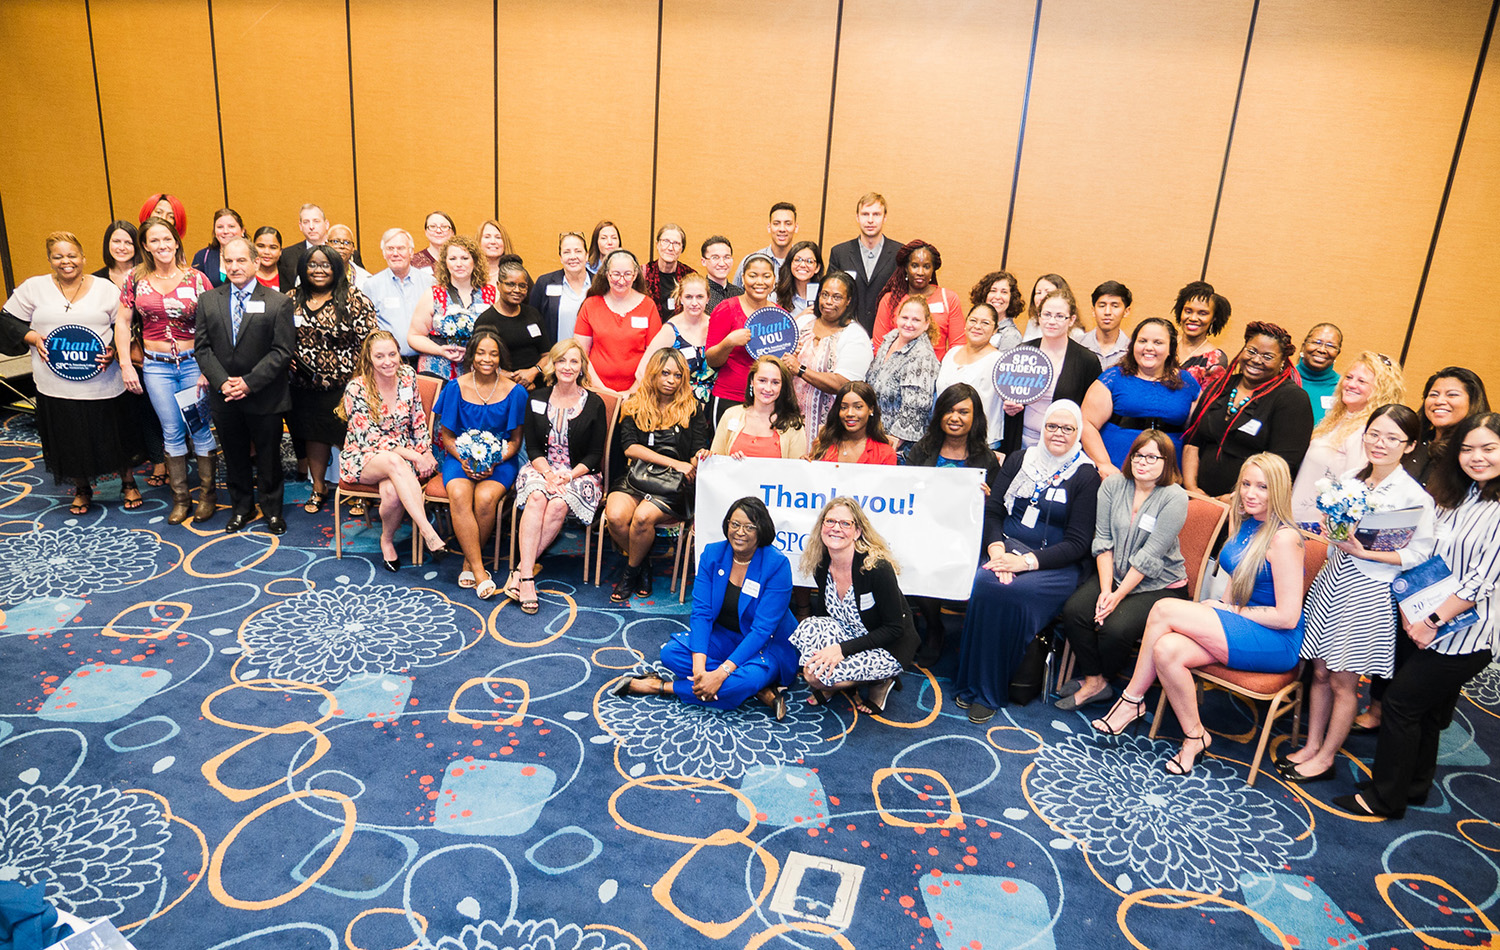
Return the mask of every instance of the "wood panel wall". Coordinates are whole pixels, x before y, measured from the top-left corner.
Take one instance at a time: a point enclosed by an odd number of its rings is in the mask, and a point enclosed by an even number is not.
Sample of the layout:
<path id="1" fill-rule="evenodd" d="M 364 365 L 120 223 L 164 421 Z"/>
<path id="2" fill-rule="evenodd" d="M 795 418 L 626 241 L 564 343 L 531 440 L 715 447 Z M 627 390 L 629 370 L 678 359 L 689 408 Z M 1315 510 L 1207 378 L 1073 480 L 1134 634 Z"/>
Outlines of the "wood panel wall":
<path id="1" fill-rule="evenodd" d="M 1326 319 L 1346 328 L 1346 352 L 1369 347 L 1406 358 L 1413 392 L 1435 367 L 1459 361 L 1500 385 L 1500 352 L 1478 303 L 1500 273 L 1500 80 L 1494 49 L 1483 55 L 1500 0 L 1329 0 L 1207 0 L 1199 4 L 1081 0 L 827 0 L 755 6 L 721 0 L 632 0 L 568 6 L 540 0 L 454 0 L 438 5 L 352 0 L 13 0 L 0 20 L 0 114 L 8 145 L 0 151 L 0 258 L 9 285 L 45 269 L 42 238 L 54 228 L 77 231 L 92 258 L 109 219 L 135 216 L 148 193 L 171 190 L 188 205 L 190 250 L 206 244 L 212 211 L 224 203 L 297 241 L 297 207 L 311 200 L 357 230 L 367 264 L 379 268 L 378 236 L 392 225 L 420 234 L 426 211 L 447 210 L 466 234 L 497 213 L 535 274 L 555 268 L 557 234 L 611 218 L 644 261 L 655 227 L 672 220 L 689 232 L 683 258 L 696 267 L 702 238 L 725 232 L 741 255 L 766 243 L 766 210 L 778 199 L 797 204 L 802 237 L 829 246 L 854 235 L 854 199 L 877 190 L 890 201 L 889 234 L 932 241 L 944 254 L 940 281 L 963 294 L 981 273 L 1005 265 L 1027 286 L 1042 271 L 1062 272 L 1083 298 L 1102 279 L 1121 279 L 1136 291 L 1135 317 L 1165 313 L 1179 285 L 1204 276 L 1235 303 L 1226 349 L 1246 320 L 1271 319 L 1300 334 Z"/>

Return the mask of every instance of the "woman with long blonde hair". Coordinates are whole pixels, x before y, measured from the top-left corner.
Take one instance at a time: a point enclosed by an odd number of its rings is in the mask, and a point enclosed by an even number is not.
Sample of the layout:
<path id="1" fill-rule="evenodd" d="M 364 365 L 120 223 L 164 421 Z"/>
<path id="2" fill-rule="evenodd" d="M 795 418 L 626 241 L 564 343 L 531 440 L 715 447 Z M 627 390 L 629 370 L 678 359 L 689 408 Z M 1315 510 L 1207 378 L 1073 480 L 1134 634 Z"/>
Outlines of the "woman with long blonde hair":
<path id="1" fill-rule="evenodd" d="M 1377 407 L 1403 402 L 1405 388 L 1400 366 L 1389 357 L 1370 350 L 1357 355 L 1335 387 L 1332 404 L 1314 429 L 1309 447 L 1297 472 L 1292 491 L 1293 514 L 1300 528 L 1315 533 L 1322 533 L 1322 518 L 1317 508 L 1318 482 L 1361 467 L 1367 462 L 1363 441 L 1366 424 Z"/>
<path id="2" fill-rule="evenodd" d="M 619 473 L 606 498 L 606 524 L 615 543 L 628 558 L 610 596 L 613 603 L 624 604 L 631 595 L 650 597 L 653 581 L 648 558 L 658 525 L 684 521 L 689 517 L 690 489 L 699 461 L 708 454 L 709 418 L 691 390 L 688 366 L 679 350 L 667 347 L 652 355 L 638 387 L 625 401 L 616 429 L 617 451 L 624 457 L 615 469 Z"/>
<path id="3" fill-rule="evenodd" d="M 899 687 L 902 668 L 913 660 L 919 641 L 912 614 L 898 583 L 899 566 L 884 538 L 874 529 L 856 499 L 839 495 L 825 504 L 809 534 L 800 563 L 801 572 L 814 578 L 810 614 L 790 637 L 799 652 L 802 669 L 811 690 L 810 705 L 826 705 L 835 692 L 850 691 L 850 700 L 861 712 L 883 712 L 891 689 Z"/>
<path id="4" fill-rule="evenodd" d="M 1258 453 L 1245 461 L 1231 495 L 1230 538 L 1219 555 L 1220 568 L 1231 575 L 1223 599 L 1198 602 L 1163 600 L 1151 609 L 1133 677 L 1107 716 L 1091 723 L 1097 733 L 1116 737 L 1144 717 L 1147 691 L 1159 678 L 1186 737 L 1178 754 L 1164 762 L 1163 770 L 1172 775 L 1187 775 L 1212 742 L 1201 721 L 1191 669 L 1216 663 L 1251 672 L 1286 672 L 1297 664 L 1304 634 L 1302 612 L 1304 591 L 1302 537 L 1291 517 L 1291 476 L 1284 459 L 1271 453 Z"/>

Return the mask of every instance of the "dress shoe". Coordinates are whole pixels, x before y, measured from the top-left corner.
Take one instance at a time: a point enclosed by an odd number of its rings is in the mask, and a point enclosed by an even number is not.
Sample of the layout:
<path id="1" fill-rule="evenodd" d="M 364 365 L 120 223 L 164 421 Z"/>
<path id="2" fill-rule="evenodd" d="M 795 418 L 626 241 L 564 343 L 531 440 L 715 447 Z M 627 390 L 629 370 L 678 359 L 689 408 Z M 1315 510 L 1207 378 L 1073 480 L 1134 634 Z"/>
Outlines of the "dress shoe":
<path id="1" fill-rule="evenodd" d="M 1312 775 L 1308 775 L 1298 772 L 1296 762 L 1279 769 L 1280 776 L 1282 780 L 1290 783 L 1302 785 L 1335 779 L 1336 775 L 1336 768 L 1331 766 L 1323 772 Z"/>
<path id="2" fill-rule="evenodd" d="M 224 529 L 226 533 L 236 533 L 242 530 L 253 520 L 253 516 L 248 513 L 236 513 L 231 516 Z"/>
<path id="3" fill-rule="evenodd" d="M 982 724 L 991 720 L 995 715 L 995 710 L 983 705 L 983 704 L 975 702 L 970 705 L 968 713 L 968 718 L 971 723 Z"/>
<path id="4" fill-rule="evenodd" d="M 381 562 L 383 566 L 388 572 L 395 573 L 399 572 L 400 566 L 399 558 L 397 559 L 384 559 L 383 557 Z"/>
<path id="5" fill-rule="evenodd" d="M 287 526 L 285 520 L 280 516 L 267 516 L 266 521 L 266 525 L 269 532 L 274 535 L 283 535 L 287 530 Z"/>

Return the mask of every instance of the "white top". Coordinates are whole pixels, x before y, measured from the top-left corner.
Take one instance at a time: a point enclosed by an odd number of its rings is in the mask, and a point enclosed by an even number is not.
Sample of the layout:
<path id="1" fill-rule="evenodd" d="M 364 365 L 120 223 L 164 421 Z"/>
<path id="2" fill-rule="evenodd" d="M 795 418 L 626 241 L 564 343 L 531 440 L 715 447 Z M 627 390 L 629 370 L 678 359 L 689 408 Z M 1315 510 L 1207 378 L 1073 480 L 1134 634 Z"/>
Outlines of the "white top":
<path id="1" fill-rule="evenodd" d="M 1500 546 L 1494 541 L 1500 530 L 1500 502 L 1480 500 L 1478 487 L 1474 485 L 1458 508 L 1443 513 L 1439 523 L 1440 538 L 1436 550 L 1459 580 L 1458 597 L 1475 603 L 1478 621 L 1467 628 L 1437 640 L 1428 647 L 1438 652 L 1453 655 L 1500 649 L 1500 629 L 1497 625 L 1496 601 L 1500 598 Z"/>
<path id="2" fill-rule="evenodd" d="M 1363 448 L 1363 427 L 1356 427 L 1356 431 L 1340 444 L 1333 443 L 1325 436 L 1316 437 L 1311 442 L 1294 481 L 1292 493 L 1292 511 L 1294 519 L 1298 524 L 1309 525 L 1320 523 L 1323 517 L 1316 507 L 1318 492 L 1316 484 L 1319 480 L 1336 477 L 1343 473 L 1363 468 L 1367 461 Z"/>
<path id="3" fill-rule="evenodd" d="M 996 388 L 993 381 L 995 364 L 1003 354 L 998 351 L 988 353 L 966 366 L 960 366 L 955 358 L 963 347 L 957 347 L 948 351 L 942 360 L 935 390 L 939 394 L 954 383 L 966 383 L 974 387 L 980 395 L 987 422 L 987 442 L 993 445 L 1001 440 L 1004 429 L 1004 399 Z"/>
<path id="4" fill-rule="evenodd" d="M 1430 494 L 1400 466 L 1366 496 L 1371 510 L 1392 511 L 1409 508 L 1421 508 L 1422 513 L 1414 534 L 1405 547 L 1399 550 L 1400 564 L 1394 565 L 1362 558 L 1355 559 L 1355 566 L 1372 579 L 1388 582 L 1394 581 L 1398 573 L 1420 565 L 1432 556 L 1436 544 L 1435 503 Z M 1330 544 L 1328 554 L 1331 563 L 1347 555 Z M 1339 473 L 1352 478 L 1364 467 L 1362 463 L 1359 468 Z"/>
<path id="5" fill-rule="evenodd" d="M 120 289 L 108 279 L 86 276 L 82 279 L 89 285 L 71 302 L 60 292 L 50 274 L 26 279 L 2 307 L 8 313 L 33 327 L 45 340 L 61 326 L 82 328 L 79 348 L 54 352 L 51 358 L 93 363 L 93 357 L 113 345 L 114 320 L 120 301 Z M 60 375 L 32 349 L 31 354 L 33 380 L 39 392 L 49 397 L 77 400 L 95 400 L 112 398 L 125 392 L 117 359 L 87 380 L 76 380 Z"/>

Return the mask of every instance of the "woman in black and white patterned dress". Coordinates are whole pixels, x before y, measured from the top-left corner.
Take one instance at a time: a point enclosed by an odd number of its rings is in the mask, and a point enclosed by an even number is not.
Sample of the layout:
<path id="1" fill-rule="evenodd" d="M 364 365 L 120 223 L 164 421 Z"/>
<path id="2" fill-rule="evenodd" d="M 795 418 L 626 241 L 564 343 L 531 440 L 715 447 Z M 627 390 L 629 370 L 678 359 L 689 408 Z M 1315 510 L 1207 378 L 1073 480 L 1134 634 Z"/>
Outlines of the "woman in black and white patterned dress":
<path id="1" fill-rule="evenodd" d="M 838 496 L 825 505 L 809 535 L 800 564 L 801 572 L 814 577 L 810 617 L 800 623 L 790 640 L 798 650 L 805 677 L 813 691 L 808 704 L 825 705 L 835 691 L 856 690 L 852 698 L 860 712 L 881 711 L 904 666 L 913 660 L 919 641 L 910 609 L 896 579 L 899 569 L 885 540 L 874 530 L 856 500 Z M 857 690 L 868 683 L 862 697 Z"/>
<path id="2" fill-rule="evenodd" d="M 1419 565 L 1431 556 L 1435 543 L 1434 500 L 1402 467 L 1403 456 L 1413 451 L 1420 426 L 1415 411 L 1394 402 L 1374 409 L 1364 427 L 1362 449 L 1369 463 L 1342 476 L 1360 478 L 1367 486 L 1367 504 L 1373 512 L 1418 508 L 1421 516 L 1415 532 L 1403 548 L 1392 551 L 1367 549 L 1354 535 L 1345 541 L 1330 541 L 1329 559 L 1312 584 L 1306 602 L 1306 633 L 1300 657 L 1315 661 L 1314 681 L 1310 692 L 1307 744 L 1277 761 L 1285 781 L 1304 783 L 1334 778 L 1334 762 L 1358 711 L 1358 683 L 1361 675 L 1392 676 L 1398 627 L 1396 603 L 1390 585 L 1399 572 Z"/>

